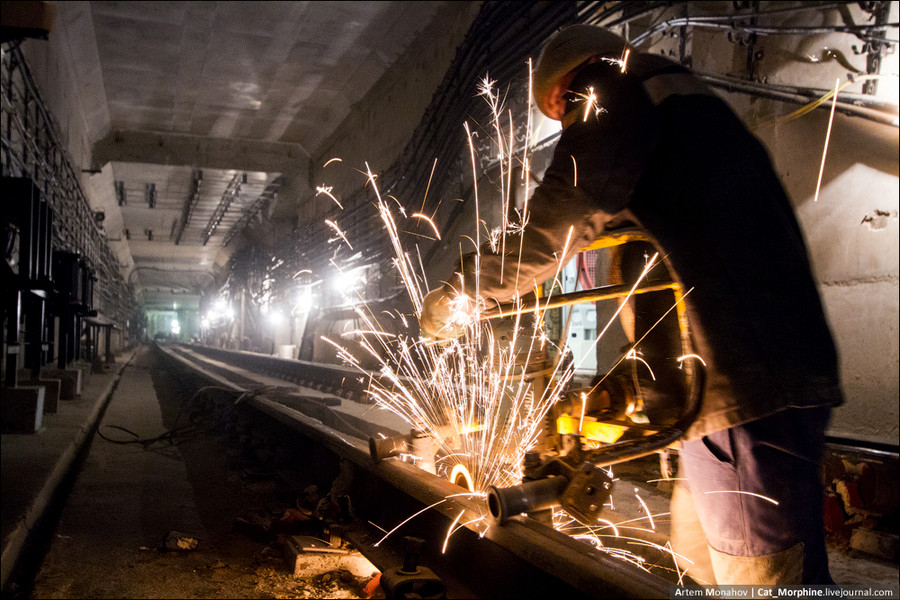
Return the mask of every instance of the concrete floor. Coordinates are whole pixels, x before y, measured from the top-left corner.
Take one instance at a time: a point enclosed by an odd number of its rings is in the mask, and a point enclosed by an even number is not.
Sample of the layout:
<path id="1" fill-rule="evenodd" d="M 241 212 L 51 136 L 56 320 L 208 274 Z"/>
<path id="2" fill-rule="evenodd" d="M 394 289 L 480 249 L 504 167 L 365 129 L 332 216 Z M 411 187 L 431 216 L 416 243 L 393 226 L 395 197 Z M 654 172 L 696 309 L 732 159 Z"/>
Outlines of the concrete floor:
<path id="1" fill-rule="evenodd" d="M 293 492 L 269 477 L 245 477 L 240 452 L 226 445 L 218 433 L 196 430 L 182 431 L 174 445 L 163 440 L 147 445 L 114 442 L 134 441 L 135 437 L 152 438 L 188 421 L 180 412 L 182 396 L 172 374 L 154 365 L 149 351 L 142 347 L 125 370 L 107 408 L 76 480 L 58 513 L 59 520 L 38 572 L 26 569 L 10 596 L 35 598 L 208 597 L 258 598 L 287 597 L 360 597 L 362 581 L 316 580 L 316 572 L 307 580 L 297 580 L 286 566 L 280 546 L 232 532 L 235 519 L 253 510 L 276 513 L 294 501 Z M 28 504 L 24 499 L 36 490 L 49 469 L 28 469 L 26 486 L 8 485 L 18 471 L 15 464 L 53 464 L 53 446 L 60 455 L 65 436 L 53 430 L 61 419 L 50 419 L 36 436 L 4 436 L 3 470 L 4 530 L 16 528 L 6 496 L 17 498 L 16 507 Z M 67 407 L 67 414 L 96 402 L 99 385 L 112 379 L 111 373 L 95 376 L 75 405 Z M 164 539 L 171 532 L 200 541 L 195 552 L 165 551 Z M 30 590 L 28 575 L 36 577 Z"/>

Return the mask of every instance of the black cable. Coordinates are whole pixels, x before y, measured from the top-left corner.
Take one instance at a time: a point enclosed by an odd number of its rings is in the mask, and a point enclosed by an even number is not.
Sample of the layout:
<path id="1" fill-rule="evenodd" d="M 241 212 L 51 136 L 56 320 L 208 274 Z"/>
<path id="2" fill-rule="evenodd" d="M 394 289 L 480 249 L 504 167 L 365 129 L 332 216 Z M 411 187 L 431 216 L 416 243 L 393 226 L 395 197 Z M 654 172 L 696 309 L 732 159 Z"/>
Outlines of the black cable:
<path id="1" fill-rule="evenodd" d="M 133 444 L 140 444 L 147 450 L 154 444 L 163 440 L 168 440 L 168 445 L 175 445 L 184 441 L 186 439 L 176 440 L 176 436 L 182 436 L 186 433 L 201 433 L 198 422 L 193 422 L 180 426 L 178 424 L 184 414 L 186 407 L 191 405 L 201 394 L 213 389 L 237 394 L 238 390 L 221 386 L 204 386 L 196 391 L 187 402 L 183 403 L 174 421 L 174 425 L 159 435 L 151 437 L 142 437 L 138 434 L 122 426 L 107 424 L 101 425 L 97 432 L 98 436 L 109 442 L 122 445 Z M 242 391 L 232 406 L 235 406 L 246 398 L 274 389 L 274 386 L 265 386 L 257 389 Z M 119 440 L 104 435 L 101 431 L 103 427 L 119 430 L 131 435 L 135 439 Z"/>
<path id="2" fill-rule="evenodd" d="M 864 40 L 885 43 L 897 43 L 897 40 L 885 39 L 866 32 L 898 27 L 898 23 L 802 27 L 792 26 L 763 26 L 738 22 L 746 19 L 761 17 L 782 12 L 798 12 L 802 10 L 824 10 L 840 8 L 841 4 L 834 4 L 775 10 L 733 15 L 689 16 L 673 18 L 653 26 L 630 41 L 631 45 L 638 46 L 652 35 L 678 27 L 695 27 L 740 30 L 761 35 L 804 35 L 834 33 L 843 33 L 852 34 Z"/>

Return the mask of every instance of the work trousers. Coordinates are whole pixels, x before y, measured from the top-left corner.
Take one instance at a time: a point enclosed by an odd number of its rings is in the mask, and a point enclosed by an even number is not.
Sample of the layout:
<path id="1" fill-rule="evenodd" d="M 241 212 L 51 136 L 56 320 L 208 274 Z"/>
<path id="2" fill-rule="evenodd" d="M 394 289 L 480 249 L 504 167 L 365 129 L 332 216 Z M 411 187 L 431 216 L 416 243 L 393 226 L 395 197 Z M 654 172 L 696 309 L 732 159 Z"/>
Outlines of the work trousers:
<path id="1" fill-rule="evenodd" d="M 828 567 L 823 522 L 823 491 L 820 472 L 825 430 L 832 410 L 828 407 L 793 408 L 683 444 L 680 453 L 679 482 L 672 500 L 672 538 L 675 551 L 689 558 L 688 573 L 701 583 L 734 584 L 833 584 Z"/>

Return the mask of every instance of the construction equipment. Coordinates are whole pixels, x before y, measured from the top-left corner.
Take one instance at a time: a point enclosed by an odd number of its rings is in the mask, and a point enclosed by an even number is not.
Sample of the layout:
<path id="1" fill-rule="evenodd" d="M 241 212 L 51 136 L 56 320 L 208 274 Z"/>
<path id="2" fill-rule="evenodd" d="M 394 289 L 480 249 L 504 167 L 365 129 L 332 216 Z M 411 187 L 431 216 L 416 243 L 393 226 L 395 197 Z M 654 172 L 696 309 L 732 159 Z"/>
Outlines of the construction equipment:
<path id="1" fill-rule="evenodd" d="M 680 390 L 662 390 L 648 396 L 628 368 L 616 368 L 606 375 L 597 377 L 590 387 L 569 391 L 548 413 L 545 441 L 539 451 L 529 453 L 524 460 L 522 484 L 510 487 L 489 489 L 488 502 L 492 518 L 499 524 L 522 512 L 537 517 L 557 505 L 584 523 L 595 522 L 610 494 L 612 481 L 605 467 L 662 451 L 679 440 L 697 416 L 703 394 L 704 378 L 702 363 L 693 353 L 681 286 L 667 276 L 665 280 L 656 279 L 642 284 L 615 284 L 524 303 L 502 305 L 485 314 L 485 318 L 496 318 L 529 311 L 611 299 L 621 300 L 645 293 L 672 290 L 680 338 L 682 381 L 673 387 L 684 387 Z M 638 230 L 628 229 L 598 240 L 590 249 L 607 248 L 629 242 L 654 243 Z M 646 416 L 655 412 L 658 418 L 651 419 Z M 632 350 L 641 340 L 633 341 Z"/>

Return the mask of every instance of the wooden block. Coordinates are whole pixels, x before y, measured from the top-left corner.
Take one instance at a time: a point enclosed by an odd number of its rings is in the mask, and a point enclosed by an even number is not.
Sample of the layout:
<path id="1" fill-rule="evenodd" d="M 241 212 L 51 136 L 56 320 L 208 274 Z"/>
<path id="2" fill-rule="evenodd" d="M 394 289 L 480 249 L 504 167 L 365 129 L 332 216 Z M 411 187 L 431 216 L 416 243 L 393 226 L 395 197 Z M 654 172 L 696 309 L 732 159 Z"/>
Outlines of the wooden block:
<path id="1" fill-rule="evenodd" d="M 891 561 L 896 561 L 898 554 L 898 537 L 899 536 L 861 527 L 853 531 L 850 542 L 851 548 L 877 556 L 884 558 Z"/>
<path id="2" fill-rule="evenodd" d="M 357 551 L 338 548 L 333 547 L 323 541 L 305 536 L 291 536 L 286 539 L 284 547 L 284 557 L 288 567 L 292 570 L 295 578 L 308 578 L 334 571 L 344 569 L 349 571 L 356 577 L 367 578 L 372 576 L 378 569 Z"/>

